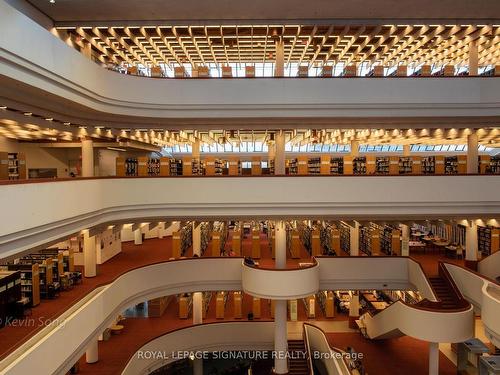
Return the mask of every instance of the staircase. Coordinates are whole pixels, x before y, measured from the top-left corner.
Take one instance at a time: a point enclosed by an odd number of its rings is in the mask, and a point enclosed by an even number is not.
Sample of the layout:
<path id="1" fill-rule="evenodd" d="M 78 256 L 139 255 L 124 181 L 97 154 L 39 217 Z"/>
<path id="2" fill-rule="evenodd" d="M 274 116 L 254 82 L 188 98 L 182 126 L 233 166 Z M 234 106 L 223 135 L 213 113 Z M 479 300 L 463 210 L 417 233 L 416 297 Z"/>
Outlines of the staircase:
<path id="1" fill-rule="evenodd" d="M 308 361 L 304 341 L 302 340 L 288 340 L 288 351 L 291 357 L 289 363 L 289 375 L 309 375 L 310 373 L 308 366 Z"/>
<path id="2" fill-rule="evenodd" d="M 429 281 L 433 289 L 441 303 L 441 309 L 456 309 L 461 307 L 457 298 L 456 294 L 449 284 L 445 279 L 440 276 L 433 276 L 428 278 Z"/>

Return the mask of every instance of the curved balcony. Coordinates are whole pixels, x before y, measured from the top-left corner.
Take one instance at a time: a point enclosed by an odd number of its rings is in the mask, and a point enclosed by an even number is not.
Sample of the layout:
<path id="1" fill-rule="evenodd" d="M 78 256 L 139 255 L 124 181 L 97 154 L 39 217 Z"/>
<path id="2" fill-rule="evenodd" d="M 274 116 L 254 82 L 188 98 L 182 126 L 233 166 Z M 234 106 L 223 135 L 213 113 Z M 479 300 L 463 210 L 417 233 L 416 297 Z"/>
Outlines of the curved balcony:
<path id="1" fill-rule="evenodd" d="M 197 291 L 230 290 L 241 290 L 241 258 L 194 258 L 190 259 L 164 262 L 139 268 L 128 272 L 109 284 L 98 288 L 63 314 L 50 325 L 34 336 L 0 363 L 0 373 L 19 374 L 27 374 L 33 369 L 33 363 L 37 363 L 37 371 L 43 374 L 66 373 L 83 354 L 90 340 L 102 333 L 122 311 L 129 307 L 146 300 L 162 296 Z M 53 356 L 54 351 L 58 353 L 57 358 Z M 45 359 L 52 358 L 51 362 Z"/>
<path id="2" fill-rule="evenodd" d="M 205 324 L 180 329 L 158 337 L 143 345 L 138 351 L 144 353 L 163 353 L 157 358 L 146 358 L 135 355 L 130 359 L 121 375 L 133 375 L 148 374 L 155 370 L 176 360 L 171 353 L 213 351 L 235 351 L 272 350 L 274 339 L 274 322 L 226 322 Z"/>
<path id="3" fill-rule="evenodd" d="M 200 220 L 246 218 L 294 218 L 301 217 L 344 220 L 389 220 L 469 217 L 494 216 L 500 211 L 500 199 L 496 188 L 500 183 L 500 176 L 467 176 L 318 176 L 224 177 L 101 178 L 79 179 L 32 183 L 0 185 L 0 206 L 2 210 L 2 225 L 0 229 L 0 258 L 16 255 L 23 251 L 72 235 L 80 230 L 103 224 L 129 221 Z"/>
<path id="4" fill-rule="evenodd" d="M 246 125 L 252 120 L 261 119 L 259 126 L 269 127 L 274 118 L 283 118 L 284 114 L 299 126 L 307 122 L 308 126 L 324 123 L 330 118 L 329 124 L 359 126 L 361 122 L 372 123 L 375 117 L 378 124 L 393 124 L 395 116 L 401 118 L 400 123 L 406 122 L 410 127 L 434 122 L 433 126 L 449 125 L 455 128 L 461 116 L 464 126 L 496 124 L 494 116 L 500 116 L 500 99 L 499 80 L 475 77 L 436 79 L 432 78 L 378 79 L 361 78 L 353 79 L 270 79 L 266 78 L 250 80 L 237 79 L 173 80 L 149 79 L 122 75 L 104 70 L 5 2 L 0 2 L 0 34 L 4 36 L 0 41 L 0 74 L 7 78 L 1 79 L 0 95 L 18 102 L 34 105 L 62 116 L 75 123 L 108 123 L 119 128 L 149 125 L 156 127 L 160 124 L 179 124 L 173 120 L 181 118 L 186 126 L 199 126 L 199 119 L 204 119 L 203 124 L 214 123 L 234 126 L 236 119 L 244 119 Z"/>
<path id="5" fill-rule="evenodd" d="M 294 269 L 277 269 L 259 268 L 258 266 L 242 263 L 242 287 L 245 292 L 255 297 L 279 300 L 286 300 L 302 298 L 315 294 L 319 289 L 319 264 L 313 259 L 313 263 L 302 268 Z"/>

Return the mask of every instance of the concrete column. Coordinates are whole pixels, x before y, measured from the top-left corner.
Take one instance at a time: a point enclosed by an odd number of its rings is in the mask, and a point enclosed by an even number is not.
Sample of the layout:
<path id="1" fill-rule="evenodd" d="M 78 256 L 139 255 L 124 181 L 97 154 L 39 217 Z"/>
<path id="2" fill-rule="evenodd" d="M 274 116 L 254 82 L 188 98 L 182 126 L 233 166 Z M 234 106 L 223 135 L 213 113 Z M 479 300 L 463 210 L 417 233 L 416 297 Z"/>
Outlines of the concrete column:
<path id="1" fill-rule="evenodd" d="M 93 339 L 89 345 L 86 350 L 86 362 L 90 364 L 98 362 L 99 357 L 98 356 L 98 339 L 96 338 L 97 339 Z"/>
<path id="2" fill-rule="evenodd" d="M 275 326 L 274 347 L 276 355 L 274 362 L 274 372 L 277 374 L 288 374 L 288 363 L 286 354 L 288 349 L 287 342 L 287 300 L 275 300 Z"/>
<path id="3" fill-rule="evenodd" d="M 401 255 L 404 256 L 409 256 L 409 244 L 410 230 L 409 226 L 405 224 L 401 224 Z"/>
<path id="4" fill-rule="evenodd" d="M 192 144 L 192 158 L 195 159 L 200 159 L 200 143 L 199 139 L 195 139 L 195 140 Z"/>
<path id="5" fill-rule="evenodd" d="M 276 221 L 275 224 L 275 268 L 282 269 L 286 268 L 286 229 L 284 221 Z"/>
<path id="6" fill-rule="evenodd" d="M 478 231 L 477 224 L 472 220 L 468 222 L 466 229 L 466 236 L 465 240 L 466 244 L 465 266 L 473 270 L 477 270 L 478 256 L 478 244 L 477 229 Z"/>
<path id="7" fill-rule="evenodd" d="M 275 133 L 275 175 L 285 175 L 285 134 L 281 130 Z"/>
<path id="8" fill-rule="evenodd" d="M 193 252 L 193 256 L 198 255 L 196 256 L 201 256 L 201 226 L 198 222 L 198 226 L 195 226 L 195 223 L 193 222 L 192 240 Z"/>
<path id="9" fill-rule="evenodd" d="M 193 375 L 203 375 L 203 359 L 194 359 L 193 364 Z"/>
<path id="10" fill-rule="evenodd" d="M 282 38 L 278 39 L 275 44 L 276 48 L 276 55 L 274 76 L 277 77 L 283 77 L 284 75 L 284 44 Z"/>
<path id="11" fill-rule="evenodd" d="M 359 318 L 360 305 L 359 302 L 359 296 L 358 292 L 354 292 L 351 299 L 349 307 L 349 327 L 352 328 L 356 328 L 357 326 L 355 321 Z"/>
<path id="12" fill-rule="evenodd" d="M 355 221 L 353 226 L 349 226 L 350 232 L 350 255 L 353 256 L 358 256 L 359 254 L 359 223 Z"/>
<path id="13" fill-rule="evenodd" d="M 477 76 L 478 74 L 478 46 L 477 41 L 471 41 L 469 44 L 469 63 L 468 61 L 469 69 L 469 75 L 472 76 Z"/>
<path id="14" fill-rule="evenodd" d="M 429 342 L 429 375 L 439 375 L 439 343 Z"/>
<path id="15" fill-rule="evenodd" d="M 467 140 L 467 174 L 477 174 L 479 166 L 478 155 L 478 136 L 476 132 L 468 135 Z"/>
<path id="16" fill-rule="evenodd" d="M 355 157 L 359 156 L 359 142 L 356 140 L 351 140 L 351 156 Z"/>
<path id="17" fill-rule="evenodd" d="M 404 144 L 403 147 L 403 156 L 406 157 L 410 156 L 411 145 L 409 144 Z"/>
<path id="18" fill-rule="evenodd" d="M 274 370 L 276 374 L 288 374 L 288 363 L 286 355 L 287 349 L 287 300 L 275 300 L 275 313 L 274 317 L 275 323 L 275 328 L 274 347 L 277 354 L 274 363 Z M 275 246 L 276 250 L 275 259 L 275 265 L 277 269 L 282 269 L 286 268 L 286 229 L 284 221 L 275 221 Z"/>
<path id="19" fill-rule="evenodd" d="M 196 292 L 194 293 L 193 294 L 193 325 L 202 324 L 203 314 L 203 297 L 202 292 Z"/>
<path id="20" fill-rule="evenodd" d="M 93 140 L 85 138 L 82 141 L 82 177 L 94 177 L 94 159 Z"/>
<path id="21" fill-rule="evenodd" d="M 164 228 L 165 230 L 165 224 L 164 222 L 160 222 L 158 225 L 158 238 L 161 239 L 163 238 Z"/>
<path id="22" fill-rule="evenodd" d="M 84 277 L 95 277 L 97 272 L 97 268 L 96 240 L 95 236 L 90 236 L 89 230 L 83 230 L 83 242 L 84 264 Z"/>
<path id="23" fill-rule="evenodd" d="M 81 53 L 88 58 L 91 59 L 92 53 L 92 47 L 90 43 L 88 42 L 82 42 L 84 43 L 84 47 L 82 48 Z"/>
<path id="24" fill-rule="evenodd" d="M 142 236 L 142 228 L 138 227 L 134 232 L 134 244 L 137 245 L 141 245 L 143 243 Z"/>

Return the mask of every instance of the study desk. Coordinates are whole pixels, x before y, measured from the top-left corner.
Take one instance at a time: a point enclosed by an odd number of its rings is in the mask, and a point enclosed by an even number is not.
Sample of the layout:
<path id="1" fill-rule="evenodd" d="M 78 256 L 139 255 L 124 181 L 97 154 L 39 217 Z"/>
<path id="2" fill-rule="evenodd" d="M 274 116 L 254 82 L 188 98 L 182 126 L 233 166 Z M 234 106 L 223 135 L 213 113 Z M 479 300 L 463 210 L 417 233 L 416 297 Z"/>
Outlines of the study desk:
<path id="1" fill-rule="evenodd" d="M 370 302 L 371 305 L 377 310 L 383 310 L 390 305 L 386 302 L 382 301 L 380 302 Z"/>

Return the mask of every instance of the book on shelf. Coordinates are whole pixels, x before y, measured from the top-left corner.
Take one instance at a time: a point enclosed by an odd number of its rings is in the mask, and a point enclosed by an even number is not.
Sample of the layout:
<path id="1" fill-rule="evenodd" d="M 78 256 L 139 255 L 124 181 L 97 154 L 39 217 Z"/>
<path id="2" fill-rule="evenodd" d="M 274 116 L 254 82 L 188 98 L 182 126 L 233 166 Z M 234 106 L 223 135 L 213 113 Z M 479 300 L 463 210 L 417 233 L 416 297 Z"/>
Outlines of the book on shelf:
<path id="1" fill-rule="evenodd" d="M 330 161 L 330 174 L 335 175 L 341 175 L 344 173 L 343 168 L 343 158 L 339 157 L 332 157 Z"/>
<path id="2" fill-rule="evenodd" d="M 390 162 L 389 157 L 377 157 L 376 160 L 376 173 L 379 174 L 389 174 L 389 164 Z"/>
<path id="3" fill-rule="evenodd" d="M 366 174 L 366 158 L 364 157 L 357 157 L 353 159 L 353 173 L 358 175 L 361 174 Z"/>
<path id="4" fill-rule="evenodd" d="M 429 156 L 427 157 L 423 157 L 421 161 L 421 169 L 423 174 L 434 174 L 435 172 L 435 157 L 433 156 Z"/>

